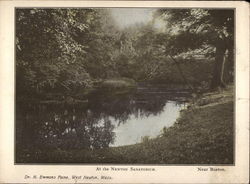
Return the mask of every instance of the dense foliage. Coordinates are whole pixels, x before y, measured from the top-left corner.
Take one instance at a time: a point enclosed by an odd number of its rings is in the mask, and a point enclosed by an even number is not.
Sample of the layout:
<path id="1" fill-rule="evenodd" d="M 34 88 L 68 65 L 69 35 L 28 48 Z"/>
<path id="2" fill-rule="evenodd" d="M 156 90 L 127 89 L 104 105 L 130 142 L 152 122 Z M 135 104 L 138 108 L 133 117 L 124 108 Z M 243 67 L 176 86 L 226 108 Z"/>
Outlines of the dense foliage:
<path id="1" fill-rule="evenodd" d="M 16 109 L 16 161 L 21 163 L 32 162 L 40 163 L 65 162 L 111 163 L 184 164 L 233 164 L 233 86 L 227 85 L 233 81 L 234 73 L 234 11 L 228 9 L 224 10 L 196 9 L 154 9 L 154 15 L 152 20 L 145 23 L 132 24 L 124 28 L 119 27 L 110 9 L 56 8 L 52 9 L 36 8 L 23 9 L 17 8 L 16 13 Z M 176 105 L 188 102 L 180 117 L 171 128 L 164 128 L 161 135 L 153 139 L 146 136 L 142 138 L 142 143 L 132 145 L 109 148 L 114 141 L 116 134 L 114 130 L 117 126 L 123 125 L 130 119 L 145 118 L 158 115 L 169 108 L 170 116 L 176 111 L 166 105 L 168 101 L 174 101 Z M 157 20 L 161 20 L 165 29 L 159 29 L 156 25 Z M 216 90 L 206 94 L 208 89 Z"/>
<path id="2" fill-rule="evenodd" d="M 18 9 L 16 12 L 16 40 L 17 86 L 18 92 L 25 93 L 36 93 L 49 92 L 55 90 L 70 91 L 93 86 L 92 85 L 94 78 L 101 78 L 107 75 L 110 62 L 112 61 L 110 52 L 111 52 L 113 42 L 102 26 L 103 19 L 102 16 L 106 12 L 92 9 Z"/>
<path id="3" fill-rule="evenodd" d="M 90 88 L 104 79 L 129 78 L 139 82 L 144 82 L 186 85 L 193 89 L 198 86 L 207 87 L 210 83 L 212 88 L 225 87 L 225 82 L 232 81 L 233 75 L 233 24 L 234 19 L 232 10 L 181 9 L 183 10 L 160 9 L 155 12 L 155 19 L 160 18 L 166 22 L 166 32 L 159 31 L 154 25 L 154 21 L 144 24 L 137 24 L 123 29 L 119 29 L 108 9 L 16 9 L 16 61 L 17 93 L 28 95 L 36 95 L 54 92 L 68 93 L 83 92 L 86 88 Z"/>
<path id="4" fill-rule="evenodd" d="M 168 39 L 165 43 L 166 49 L 166 53 L 170 55 L 176 55 L 194 51 L 204 54 L 205 57 L 215 60 L 214 69 L 212 75 L 211 88 L 221 87 L 225 87 L 225 77 L 227 77 L 226 81 L 232 81 L 233 75 L 233 63 L 234 31 L 234 10 L 220 10 L 198 9 L 186 9 L 180 10 L 174 9 L 170 10 L 162 9 L 157 12 L 162 18 L 168 22 L 169 35 Z"/>

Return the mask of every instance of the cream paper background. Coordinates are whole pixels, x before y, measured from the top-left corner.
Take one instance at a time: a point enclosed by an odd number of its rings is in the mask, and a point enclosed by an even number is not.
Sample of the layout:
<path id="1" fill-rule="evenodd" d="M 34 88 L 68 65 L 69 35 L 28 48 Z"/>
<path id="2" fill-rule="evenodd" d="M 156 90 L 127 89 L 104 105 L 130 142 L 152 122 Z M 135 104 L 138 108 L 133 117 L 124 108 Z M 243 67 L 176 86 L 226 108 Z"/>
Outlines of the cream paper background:
<path id="1" fill-rule="evenodd" d="M 247 2 L 211 1 L 204 2 L 200 1 L 182 1 L 177 2 L 165 1 L 105 1 L 13 1 L 0 1 L 0 183 L 97 183 L 249 183 L 249 86 L 249 5 Z M 14 13 L 15 7 L 189 7 L 232 8 L 236 9 L 236 111 L 235 123 L 236 141 L 236 149 L 235 166 L 213 166 L 219 168 L 225 168 L 225 172 L 202 172 L 198 171 L 197 167 L 207 168 L 212 166 L 193 166 L 191 165 L 185 166 L 176 165 L 174 166 L 141 165 L 137 167 L 155 168 L 157 170 L 152 172 L 144 171 L 137 172 L 121 171 L 96 171 L 97 166 L 104 167 L 111 167 L 111 165 L 79 165 L 15 165 L 14 162 L 14 65 Z M 24 175 L 67 175 L 71 178 L 71 175 L 102 176 L 111 176 L 112 180 L 80 180 L 76 181 L 72 180 L 40 180 L 24 179 Z M 130 167 L 130 165 L 114 165 L 117 167 Z"/>

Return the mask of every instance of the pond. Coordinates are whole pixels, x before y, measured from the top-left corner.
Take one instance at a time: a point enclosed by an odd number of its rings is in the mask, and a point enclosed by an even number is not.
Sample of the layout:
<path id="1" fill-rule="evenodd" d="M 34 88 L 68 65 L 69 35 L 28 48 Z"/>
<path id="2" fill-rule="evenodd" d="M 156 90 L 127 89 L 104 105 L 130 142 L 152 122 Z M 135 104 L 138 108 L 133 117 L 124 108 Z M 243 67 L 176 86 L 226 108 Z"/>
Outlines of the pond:
<path id="1" fill-rule="evenodd" d="M 88 100 L 82 103 L 69 104 L 65 103 L 61 104 L 40 104 L 20 103 L 16 104 L 16 145 L 18 150 L 38 150 L 59 149 L 63 150 L 82 149 L 96 149 L 128 145 L 141 142 L 144 137 L 154 138 L 161 134 L 163 127 L 170 127 L 178 117 L 180 110 L 184 108 L 188 93 L 187 91 L 172 90 L 162 87 L 139 87 L 135 90 L 131 90 L 125 93 L 121 93 L 119 91 L 108 91 L 98 90 L 94 93 L 88 96 Z"/>

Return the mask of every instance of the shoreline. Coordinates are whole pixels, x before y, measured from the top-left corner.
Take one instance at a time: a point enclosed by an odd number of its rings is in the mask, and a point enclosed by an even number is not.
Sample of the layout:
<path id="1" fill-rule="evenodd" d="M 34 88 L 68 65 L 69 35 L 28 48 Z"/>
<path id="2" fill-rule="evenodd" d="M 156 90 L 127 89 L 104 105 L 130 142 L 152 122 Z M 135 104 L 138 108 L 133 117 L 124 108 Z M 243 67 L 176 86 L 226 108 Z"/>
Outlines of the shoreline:
<path id="1" fill-rule="evenodd" d="M 203 94 L 202 96 L 192 101 L 188 108 L 181 111 L 179 117 L 171 127 L 164 129 L 162 134 L 156 138 L 146 139 L 141 143 L 126 146 L 112 147 L 94 150 L 87 149 L 66 151 L 60 150 L 49 151 L 45 153 L 41 153 L 33 158 L 23 161 L 26 163 L 30 163 L 34 162 L 39 163 L 112 163 L 132 164 L 130 163 L 143 164 L 231 164 L 234 162 L 233 157 L 233 141 L 234 135 L 233 126 L 233 87 L 229 86 L 228 88 L 222 91 L 217 91 Z"/>

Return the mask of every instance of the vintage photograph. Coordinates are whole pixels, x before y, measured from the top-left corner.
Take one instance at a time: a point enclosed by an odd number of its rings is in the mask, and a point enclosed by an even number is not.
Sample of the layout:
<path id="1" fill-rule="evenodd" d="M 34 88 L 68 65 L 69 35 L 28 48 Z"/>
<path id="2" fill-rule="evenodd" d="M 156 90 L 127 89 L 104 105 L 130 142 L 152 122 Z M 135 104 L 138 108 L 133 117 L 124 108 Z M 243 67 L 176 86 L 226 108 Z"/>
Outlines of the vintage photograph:
<path id="1" fill-rule="evenodd" d="M 235 159 L 235 67 L 235 9 L 231 8 L 142 8 L 33 8 L 15 8 L 15 145 L 14 158 L 16 164 L 122 164 L 184 165 L 235 165 Z"/>

